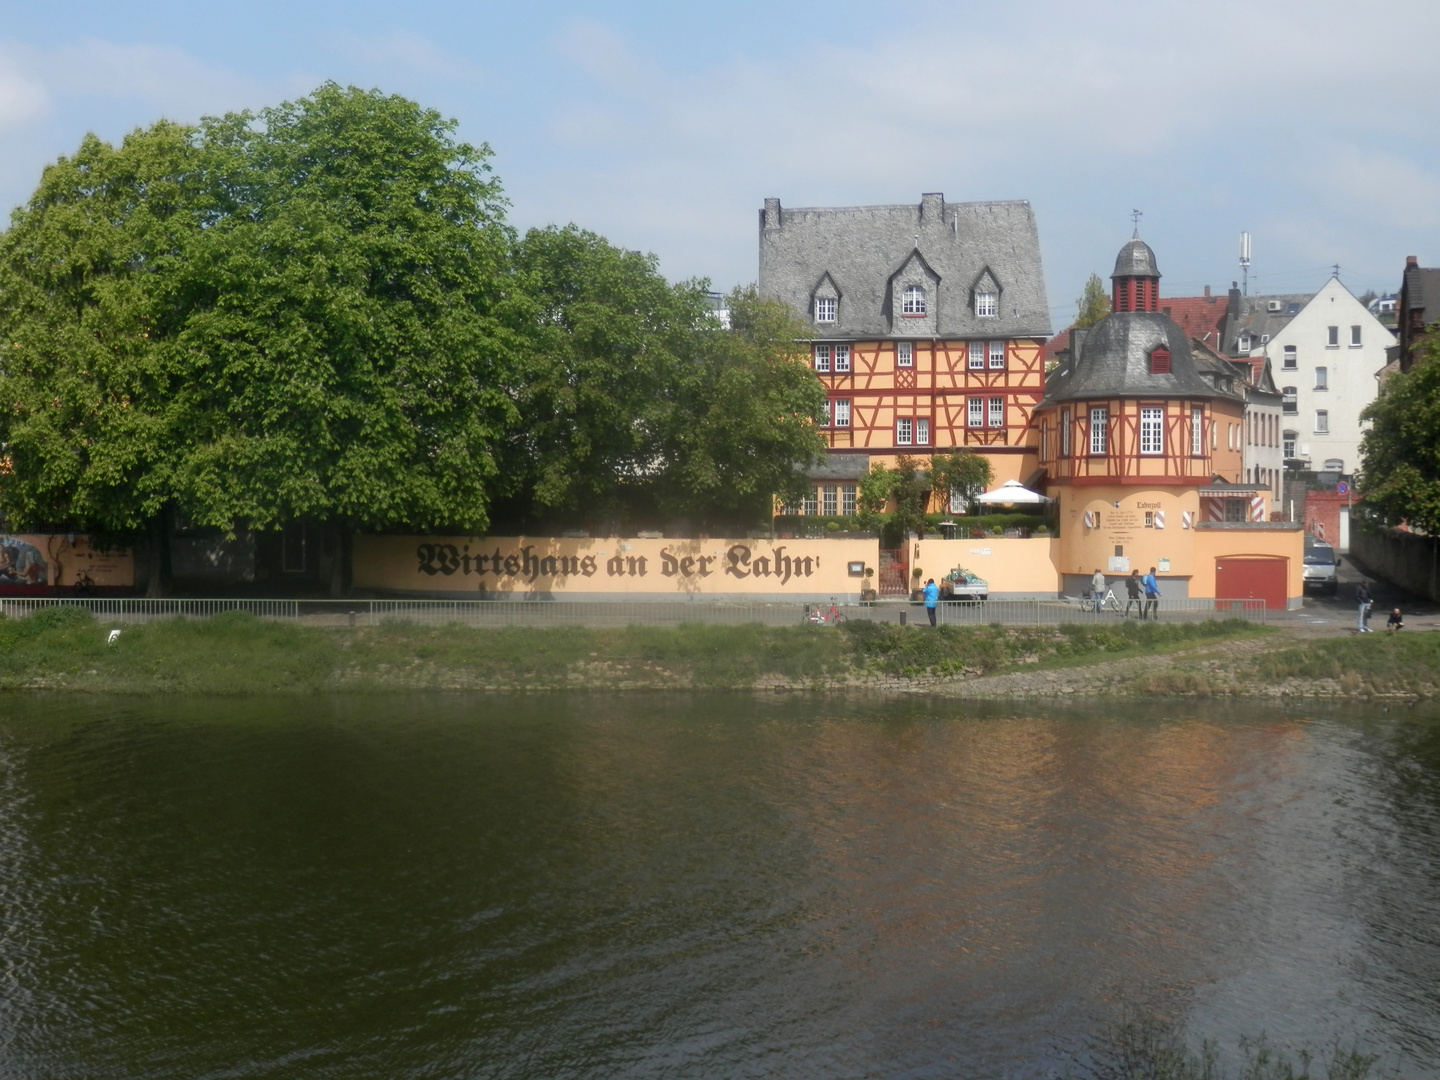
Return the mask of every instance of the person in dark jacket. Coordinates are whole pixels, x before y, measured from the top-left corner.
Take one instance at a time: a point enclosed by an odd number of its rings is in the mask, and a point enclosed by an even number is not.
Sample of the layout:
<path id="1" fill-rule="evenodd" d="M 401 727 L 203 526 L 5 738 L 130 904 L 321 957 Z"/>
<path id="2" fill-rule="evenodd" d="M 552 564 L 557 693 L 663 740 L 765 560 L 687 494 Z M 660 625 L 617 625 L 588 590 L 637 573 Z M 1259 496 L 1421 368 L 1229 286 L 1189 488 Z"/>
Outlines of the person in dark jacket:
<path id="1" fill-rule="evenodd" d="M 1356 589 L 1357 615 L 1357 632 L 1362 633 L 1371 632 L 1368 623 L 1373 602 L 1373 598 L 1366 581 L 1362 580 Z"/>
<path id="2" fill-rule="evenodd" d="M 1137 567 L 1125 581 L 1127 592 L 1127 602 L 1124 615 L 1128 617 L 1132 605 L 1135 607 L 1137 614 L 1143 615 L 1144 610 L 1142 581 Z"/>
<path id="3" fill-rule="evenodd" d="M 1394 608 L 1387 620 L 1386 632 L 1395 632 L 1401 630 L 1404 626 L 1402 613 L 1400 608 Z"/>

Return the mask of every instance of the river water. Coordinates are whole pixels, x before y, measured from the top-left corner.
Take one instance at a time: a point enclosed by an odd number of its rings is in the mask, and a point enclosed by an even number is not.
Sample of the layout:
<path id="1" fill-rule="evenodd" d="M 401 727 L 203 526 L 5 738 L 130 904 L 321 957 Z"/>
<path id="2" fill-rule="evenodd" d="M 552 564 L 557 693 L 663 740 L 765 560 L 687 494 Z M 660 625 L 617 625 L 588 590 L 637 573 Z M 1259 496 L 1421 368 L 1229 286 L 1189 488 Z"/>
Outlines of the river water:
<path id="1" fill-rule="evenodd" d="M 1162 703 L 1086 708 L 692 694 L 612 696 L 428 696 L 175 700 L 28 696 L 0 700 L 0 1077 L 1036 1077 L 1052 1075 L 1095 1025 L 1136 1006 L 1186 1018 L 1192 1031 L 1226 1040 L 1265 1029 L 1280 1043 L 1357 1037 L 1411 1077 L 1440 1077 L 1440 713 L 1422 708 L 1320 710 Z"/>

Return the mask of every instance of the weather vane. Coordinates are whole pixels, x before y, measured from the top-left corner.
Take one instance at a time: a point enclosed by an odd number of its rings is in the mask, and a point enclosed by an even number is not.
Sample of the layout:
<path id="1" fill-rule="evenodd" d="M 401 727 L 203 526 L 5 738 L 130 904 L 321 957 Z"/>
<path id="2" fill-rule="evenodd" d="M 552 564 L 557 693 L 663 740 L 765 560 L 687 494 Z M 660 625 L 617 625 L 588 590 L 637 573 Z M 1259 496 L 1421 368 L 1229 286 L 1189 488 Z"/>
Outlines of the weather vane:
<path id="1" fill-rule="evenodd" d="M 1135 233 L 1138 237 L 1138 226 L 1140 218 L 1143 216 L 1143 211 L 1137 209 L 1133 209 L 1131 215 L 1134 225 Z"/>

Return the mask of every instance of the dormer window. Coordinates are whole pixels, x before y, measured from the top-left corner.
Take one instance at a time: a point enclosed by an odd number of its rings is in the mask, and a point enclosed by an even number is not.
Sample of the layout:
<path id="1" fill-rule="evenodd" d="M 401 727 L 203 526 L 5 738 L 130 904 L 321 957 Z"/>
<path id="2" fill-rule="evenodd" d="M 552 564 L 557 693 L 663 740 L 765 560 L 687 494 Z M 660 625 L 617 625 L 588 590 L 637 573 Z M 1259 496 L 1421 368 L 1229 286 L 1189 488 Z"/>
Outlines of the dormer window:
<path id="1" fill-rule="evenodd" d="M 926 315 L 927 311 L 926 293 L 924 289 L 917 285 L 911 285 L 904 290 L 902 298 L 902 315 L 913 317 Z"/>
<path id="2" fill-rule="evenodd" d="M 814 318 L 817 323 L 832 323 L 836 321 L 837 302 L 835 297 L 817 297 L 814 302 L 815 306 Z"/>
<path id="3" fill-rule="evenodd" d="M 992 317 L 997 314 L 998 306 L 998 295 L 993 292 L 976 292 L 974 299 L 975 314 L 979 316 Z"/>
<path id="4" fill-rule="evenodd" d="M 1167 347 L 1159 346 L 1150 353 L 1150 375 L 1171 374 L 1171 354 Z"/>
<path id="5" fill-rule="evenodd" d="M 1237 351 L 1247 353 L 1252 349 L 1252 337 L 1248 334 L 1241 334 L 1238 340 L 1237 347 Z"/>

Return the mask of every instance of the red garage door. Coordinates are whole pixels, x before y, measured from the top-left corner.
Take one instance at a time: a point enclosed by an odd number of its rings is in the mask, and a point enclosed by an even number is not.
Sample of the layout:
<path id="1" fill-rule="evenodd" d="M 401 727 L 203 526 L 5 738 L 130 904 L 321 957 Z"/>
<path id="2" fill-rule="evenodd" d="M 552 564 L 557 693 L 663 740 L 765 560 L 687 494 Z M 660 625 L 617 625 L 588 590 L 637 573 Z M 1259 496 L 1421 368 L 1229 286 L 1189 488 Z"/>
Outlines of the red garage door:
<path id="1" fill-rule="evenodd" d="M 1287 604 L 1287 577 L 1288 559 L 1281 557 L 1221 557 L 1216 559 L 1216 600 L 1264 600 L 1269 611 L 1285 611 Z"/>

